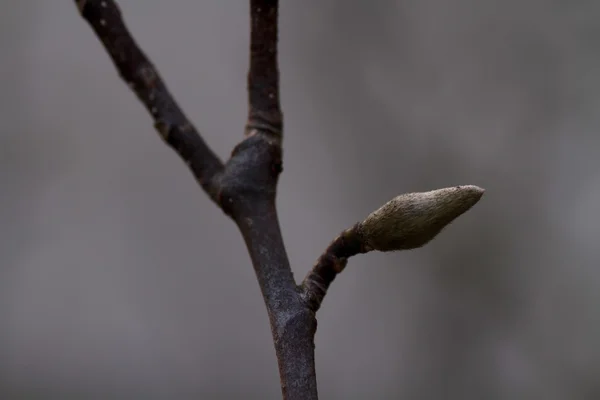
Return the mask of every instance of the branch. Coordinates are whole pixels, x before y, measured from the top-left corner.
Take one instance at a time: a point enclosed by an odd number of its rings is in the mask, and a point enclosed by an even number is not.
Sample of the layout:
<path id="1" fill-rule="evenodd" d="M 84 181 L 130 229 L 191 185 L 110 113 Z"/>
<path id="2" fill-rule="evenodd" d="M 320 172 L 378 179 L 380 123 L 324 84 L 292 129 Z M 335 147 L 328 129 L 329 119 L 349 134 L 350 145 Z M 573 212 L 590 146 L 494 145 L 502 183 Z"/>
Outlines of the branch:
<path id="1" fill-rule="evenodd" d="M 167 144 L 174 149 L 191 170 L 196 179 L 213 200 L 217 202 L 217 177 L 223 168 L 223 164 L 207 145 L 173 98 L 156 69 L 136 43 L 123 22 L 119 8 L 114 0 L 75 0 L 81 14 L 90 25 L 109 54 L 121 77 L 138 97 L 153 118 L 155 127 Z"/>
<path id="2" fill-rule="evenodd" d="M 250 65 L 248 75 L 249 112 L 246 127 L 247 139 L 238 145 L 226 167 L 222 182 L 222 203 L 224 208 L 235 220 L 243 236 L 248 249 L 268 312 L 279 368 L 283 398 L 289 400 L 318 400 L 314 354 L 314 337 L 316 330 L 316 319 L 301 297 L 293 277 L 280 230 L 275 204 L 276 188 L 278 177 L 282 170 L 282 114 L 279 102 L 279 76 L 277 56 L 278 0 L 250 0 Z"/>
<path id="3" fill-rule="evenodd" d="M 472 207 L 482 196 L 483 190 L 473 185 L 398 196 L 370 215 L 362 222 L 343 232 L 329 246 L 299 287 L 295 283 L 281 234 L 275 203 L 278 178 L 282 170 L 282 114 L 279 102 L 279 76 L 277 60 L 278 0 L 251 0 L 250 66 L 248 76 L 249 109 L 244 138 L 235 148 L 225 166 L 209 148 L 174 100 L 156 69 L 135 42 L 125 26 L 116 3 L 112 0 L 74 0 L 83 17 L 89 23 L 109 54 L 120 75 L 152 115 L 156 128 L 166 142 L 186 163 L 201 186 L 225 213 L 235 221 L 247 246 L 268 313 L 278 361 L 283 398 L 289 400 L 318 400 L 314 358 L 314 337 L 317 326 L 315 315 L 331 283 L 344 268 L 349 257 L 374 250 L 389 251 L 415 248 L 426 244 L 454 219 Z"/>
<path id="4" fill-rule="evenodd" d="M 301 292 L 304 300 L 310 309 L 316 313 L 320 307 L 330 285 L 339 273 L 341 273 L 345 268 L 349 258 L 355 255 L 368 252 L 367 251 L 359 234 L 358 224 L 344 231 L 336 238 L 333 240 L 324 252 L 318 259 L 315 265 L 305 278 L 301 285 Z"/>
<path id="5" fill-rule="evenodd" d="M 425 245 L 440 233 L 442 229 L 477 203 L 485 191 L 477 186 L 459 186 L 427 192 L 403 194 L 391 200 L 369 215 L 364 221 L 341 233 L 328 247 L 301 284 L 303 298 L 314 312 L 318 310 L 329 287 L 335 278 L 345 267 L 349 257 L 375 250 L 382 252 L 414 249 Z"/>
<path id="6" fill-rule="evenodd" d="M 317 399 L 314 353 L 315 316 L 302 300 L 292 274 L 282 238 L 275 206 L 275 199 L 278 177 L 282 170 L 282 115 L 279 103 L 279 75 L 277 61 L 278 0 L 250 0 L 251 18 L 250 62 L 248 78 L 249 111 L 244 140 L 235 147 L 225 166 L 208 147 L 174 100 L 155 68 L 136 43 L 125 26 L 117 5 L 113 0 L 75 0 L 82 15 L 89 23 L 109 54 L 121 77 L 137 95 L 154 119 L 156 128 L 164 139 L 187 164 L 202 187 L 224 212 L 236 222 L 246 243 L 268 311 L 278 361 L 283 397 L 289 400 L 306 400 Z"/>
<path id="7" fill-rule="evenodd" d="M 250 64 L 248 76 L 249 112 L 246 131 L 249 135 L 254 129 L 272 133 L 276 136 L 281 136 L 283 121 L 279 97 L 279 76 L 277 56 L 278 26 L 278 0 L 250 0 L 250 22 L 251 26 L 250 49 Z"/>

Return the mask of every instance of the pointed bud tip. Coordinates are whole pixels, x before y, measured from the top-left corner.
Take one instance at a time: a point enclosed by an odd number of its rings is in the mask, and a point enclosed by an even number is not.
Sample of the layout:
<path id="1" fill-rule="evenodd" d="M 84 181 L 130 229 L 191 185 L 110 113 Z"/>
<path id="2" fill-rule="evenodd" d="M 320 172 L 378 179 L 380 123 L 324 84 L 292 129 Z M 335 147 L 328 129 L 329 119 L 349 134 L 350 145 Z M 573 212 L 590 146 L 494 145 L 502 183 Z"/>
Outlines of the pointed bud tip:
<path id="1" fill-rule="evenodd" d="M 471 207 L 479 201 L 485 192 L 483 188 L 473 185 L 463 185 L 454 187 L 435 190 L 426 193 L 434 195 L 441 199 L 443 198 L 447 201 L 458 202 L 456 203 L 463 202 L 467 209 Z"/>
<path id="2" fill-rule="evenodd" d="M 485 189 L 475 185 L 462 185 L 456 187 L 460 189 L 470 191 L 474 193 L 478 193 L 481 195 L 483 195 L 485 193 Z"/>
<path id="3" fill-rule="evenodd" d="M 457 186 L 457 189 L 470 193 L 475 197 L 479 200 L 483 195 L 485 193 L 485 189 L 482 188 L 474 185 L 465 185 L 461 186 Z"/>

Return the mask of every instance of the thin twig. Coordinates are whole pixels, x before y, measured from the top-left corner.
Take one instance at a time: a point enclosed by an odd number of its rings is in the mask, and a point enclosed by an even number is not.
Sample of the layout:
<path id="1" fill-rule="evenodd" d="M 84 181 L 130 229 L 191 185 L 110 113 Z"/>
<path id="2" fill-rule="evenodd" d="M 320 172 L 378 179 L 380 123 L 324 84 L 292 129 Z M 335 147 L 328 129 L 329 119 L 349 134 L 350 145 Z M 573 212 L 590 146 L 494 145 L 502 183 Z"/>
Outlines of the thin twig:
<path id="1" fill-rule="evenodd" d="M 278 0 L 250 0 L 250 22 L 251 26 L 250 41 L 250 65 L 248 75 L 249 112 L 246 131 L 249 135 L 255 128 L 281 137 L 283 121 L 279 96 L 279 75 L 277 55 L 278 27 Z"/>
<path id="2" fill-rule="evenodd" d="M 113 0 L 75 0 L 83 17 L 90 25 L 109 54 L 121 77 L 135 93 L 151 115 L 155 123 L 155 127 L 168 145 L 172 147 L 189 167 L 197 180 L 213 200 L 217 201 L 217 182 L 216 178 L 223 168 L 223 164 L 207 145 L 175 101 L 156 69 L 136 43 L 124 23 L 119 8 Z"/>
<path id="3" fill-rule="evenodd" d="M 343 271 L 350 257 L 376 250 L 382 252 L 414 249 L 425 245 L 438 235 L 444 228 L 478 202 L 485 191 L 477 186 L 467 185 L 440 189 L 427 192 L 409 193 L 397 196 L 370 214 L 365 220 L 342 232 L 327 248 L 301 284 L 302 298 L 315 313 L 320 307 L 330 285 L 338 274 Z"/>
<path id="4" fill-rule="evenodd" d="M 367 252 L 359 232 L 359 225 L 358 224 L 344 231 L 336 238 L 333 240 L 324 252 L 318 259 L 312 270 L 308 273 L 301 285 L 302 295 L 304 300 L 312 311 L 316 313 L 320 307 L 330 285 L 339 273 L 343 271 L 350 257 Z"/>

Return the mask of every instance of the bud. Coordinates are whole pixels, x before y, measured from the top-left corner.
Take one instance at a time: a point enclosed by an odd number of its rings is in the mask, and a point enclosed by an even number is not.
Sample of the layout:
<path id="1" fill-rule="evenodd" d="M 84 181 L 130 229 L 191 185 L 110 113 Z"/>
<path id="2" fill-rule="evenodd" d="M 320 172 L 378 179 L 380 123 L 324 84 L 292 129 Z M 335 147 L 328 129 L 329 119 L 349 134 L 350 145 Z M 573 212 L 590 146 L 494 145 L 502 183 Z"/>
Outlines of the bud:
<path id="1" fill-rule="evenodd" d="M 476 186 L 469 185 L 435 190 L 427 192 L 403 194 L 391 200 L 372 213 L 362 222 L 358 224 L 357 228 L 367 250 L 389 251 L 414 249 L 423 246 L 434 238 L 443 228 L 478 202 L 484 193 L 483 189 Z"/>

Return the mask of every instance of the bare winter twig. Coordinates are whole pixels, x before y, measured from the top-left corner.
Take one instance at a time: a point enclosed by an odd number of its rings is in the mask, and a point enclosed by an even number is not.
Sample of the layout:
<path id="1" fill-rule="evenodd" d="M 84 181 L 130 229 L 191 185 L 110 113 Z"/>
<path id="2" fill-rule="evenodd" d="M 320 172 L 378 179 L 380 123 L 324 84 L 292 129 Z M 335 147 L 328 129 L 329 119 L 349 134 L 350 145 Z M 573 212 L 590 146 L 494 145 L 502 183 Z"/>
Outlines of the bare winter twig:
<path id="1" fill-rule="evenodd" d="M 477 186 L 458 186 L 451 188 L 439 189 L 428 192 L 404 194 L 394 198 L 372 213 L 363 221 L 344 231 L 329 245 L 302 283 L 302 293 L 310 308 L 316 312 L 319 308 L 328 288 L 338 274 L 345 268 L 348 258 L 358 254 L 365 253 L 375 250 L 385 252 L 418 248 L 432 240 L 442 229 L 477 203 L 485 191 Z"/>
<path id="2" fill-rule="evenodd" d="M 196 178 L 212 199 L 216 201 L 216 187 L 215 178 L 223 168 L 222 163 L 215 154 L 211 151 L 182 111 L 172 96 L 155 68 L 133 39 L 123 22 L 119 8 L 113 0 L 96 1 L 92 0 L 75 0 L 82 15 L 89 23 L 111 57 L 121 77 L 135 93 L 150 113 L 155 122 L 155 126 L 163 138 L 180 156 L 189 167 Z"/>
<path id="3" fill-rule="evenodd" d="M 245 241 L 268 312 L 280 372 L 282 393 L 285 399 L 304 400 L 318 399 L 314 357 L 314 337 L 317 325 L 315 315 L 332 281 L 345 266 L 349 257 L 373 250 L 388 251 L 414 248 L 426 244 L 445 226 L 477 202 L 484 191 L 474 186 L 467 186 L 399 196 L 368 216 L 364 221 L 345 231 L 333 241 L 301 284 L 297 285 L 292 274 L 281 233 L 275 203 L 277 182 L 282 169 L 282 138 L 283 120 L 279 102 L 279 77 L 277 56 L 278 0 L 250 0 L 250 66 L 248 74 L 249 109 L 244 138 L 234 149 L 228 161 L 224 165 L 207 145 L 176 103 L 156 69 L 135 42 L 124 23 L 115 0 L 74 0 L 83 17 L 89 23 L 109 54 L 120 75 L 138 97 L 154 119 L 155 127 L 168 145 L 173 148 L 188 166 L 198 182 L 211 198 L 237 225 Z"/>

